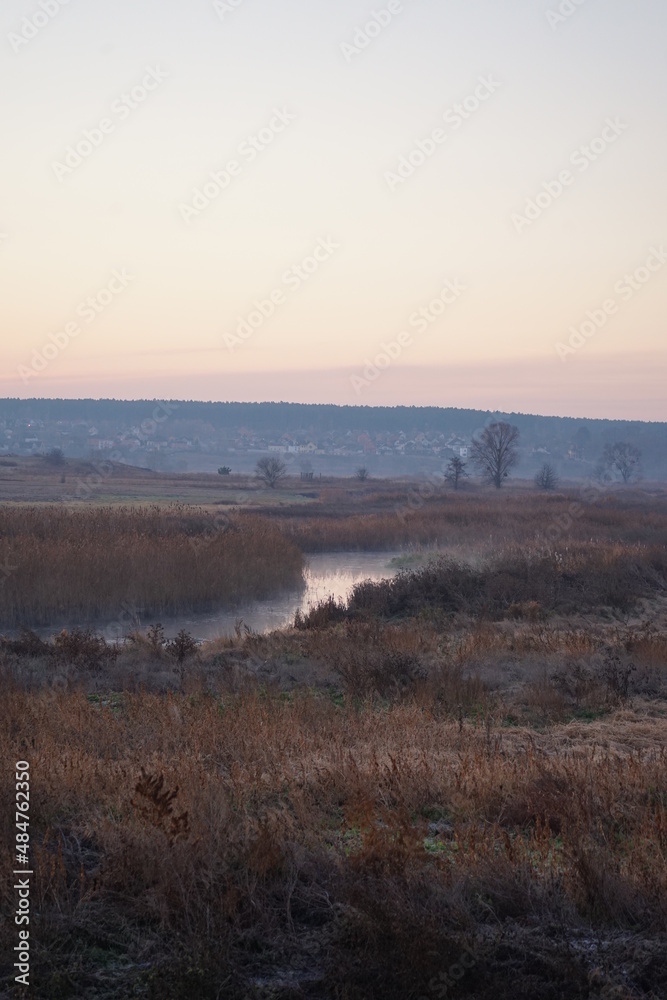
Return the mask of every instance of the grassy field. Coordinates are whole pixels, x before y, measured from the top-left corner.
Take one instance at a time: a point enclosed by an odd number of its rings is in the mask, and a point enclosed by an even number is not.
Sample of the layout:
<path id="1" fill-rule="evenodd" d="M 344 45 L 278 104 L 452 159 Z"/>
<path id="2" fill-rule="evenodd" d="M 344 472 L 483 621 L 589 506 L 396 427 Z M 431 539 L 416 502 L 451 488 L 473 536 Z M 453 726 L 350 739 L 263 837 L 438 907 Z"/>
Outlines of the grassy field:
<path id="1" fill-rule="evenodd" d="M 199 646 L 166 641 L 157 627 L 118 648 L 81 631 L 43 641 L 31 632 L 0 641 L 0 743 L 4 761 L 30 761 L 33 886 L 32 963 L 35 998 L 295 1000 L 416 1000 L 464 997 L 474 1000 L 657 1000 L 667 995 L 667 504 L 658 490 L 617 492 L 571 511 L 578 493 L 544 498 L 527 490 L 437 495 L 403 517 L 395 512 L 405 484 L 332 484 L 308 502 L 259 503 L 236 515 L 239 539 L 259 531 L 257 551 L 301 552 L 340 547 L 388 547 L 400 538 L 414 549 L 439 543 L 447 554 L 385 583 L 358 585 L 345 605 L 326 601 L 283 631 L 260 636 L 247 631 Z M 90 518 L 87 539 L 123 537 L 131 524 L 168 557 L 175 539 L 210 521 L 212 508 L 125 509 L 121 506 L 36 506 L 3 510 L 2 544 L 19 524 L 26 540 L 60 523 L 66 545 L 73 516 Z M 9 780 L 0 790 L 1 866 L 13 870 L 14 792 Z M 11 960 L 2 959 L 0 986 L 10 998 L 28 995 L 12 984 Z M 8 920 L 0 925 L 2 956 L 12 953 L 16 928 Z M 3 914 L 16 908 L 9 876 L 1 881 Z"/>
<path id="2" fill-rule="evenodd" d="M 181 503 L 201 506 L 222 504 L 226 506 L 248 503 L 254 506 L 279 506 L 282 502 L 303 503 L 312 498 L 303 495 L 314 492 L 314 484 L 290 478 L 281 490 L 267 490 L 252 476 L 222 476 L 202 473 L 163 473 L 106 461 L 102 455 L 98 460 L 68 460 L 64 466 L 54 468 L 41 458 L 0 458 L 0 501 L 23 504 L 53 503 L 110 505 L 119 504 L 147 505 Z"/>

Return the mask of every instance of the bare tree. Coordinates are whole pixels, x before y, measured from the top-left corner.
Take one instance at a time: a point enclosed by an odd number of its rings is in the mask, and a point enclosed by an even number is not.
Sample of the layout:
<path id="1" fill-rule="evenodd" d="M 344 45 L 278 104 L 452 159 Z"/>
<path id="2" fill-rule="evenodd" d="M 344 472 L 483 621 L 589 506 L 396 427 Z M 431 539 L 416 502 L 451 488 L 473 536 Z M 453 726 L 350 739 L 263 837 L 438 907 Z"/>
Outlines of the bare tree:
<path id="1" fill-rule="evenodd" d="M 365 466 L 361 466 L 356 469 L 354 475 L 356 479 L 363 482 L 367 480 L 369 475 L 368 470 Z"/>
<path id="2" fill-rule="evenodd" d="M 639 448 L 627 442 L 617 442 L 613 444 L 607 444 L 603 451 L 600 463 L 601 469 L 610 473 L 614 471 L 618 473 L 625 484 L 634 481 L 640 478 L 642 453 Z"/>
<path id="3" fill-rule="evenodd" d="M 454 456 L 447 465 L 444 474 L 444 478 L 453 486 L 454 490 L 458 490 L 462 479 L 470 474 L 466 471 L 466 463 L 458 456 Z"/>
<path id="4" fill-rule="evenodd" d="M 545 491 L 551 491 L 557 489 L 559 481 L 555 468 L 549 463 L 544 463 L 534 478 L 534 482 L 538 489 Z"/>
<path id="5" fill-rule="evenodd" d="M 257 463 L 255 471 L 255 476 L 271 489 L 275 489 L 278 484 L 284 480 L 287 474 L 287 466 L 280 459 L 273 457 L 263 457 Z"/>
<path id="6" fill-rule="evenodd" d="M 473 439 L 471 451 L 472 461 L 487 481 L 492 482 L 497 489 L 501 488 L 505 479 L 517 463 L 519 457 L 516 447 L 519 437 L 519 431 L 517 427 L 506 422 L 502 421 L 492 423 L 483 430 L 479 436 Z"/>

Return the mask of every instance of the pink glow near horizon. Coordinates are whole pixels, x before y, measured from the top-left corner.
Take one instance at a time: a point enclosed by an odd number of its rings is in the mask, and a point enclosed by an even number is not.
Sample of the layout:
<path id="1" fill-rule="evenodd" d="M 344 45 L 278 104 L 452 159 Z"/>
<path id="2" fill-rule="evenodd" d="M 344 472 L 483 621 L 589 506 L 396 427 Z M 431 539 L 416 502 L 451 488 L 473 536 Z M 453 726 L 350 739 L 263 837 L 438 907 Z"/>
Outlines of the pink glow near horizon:
<path id="1" fill-rule="evenodd" d="M 0 278 L 3 284 L 2 395 L 136 398 L 271 399 L 362 405 L 434 405 L 569 415 L 666 420 L 664 309 L 667 275 L 663 166 L 667 146 L 661 98 L 667 74 L 662 48 L 667 10 L 658 0 L 631 7 L 621 1 L 539 10 L 523 0 L 508 10 L 489 0 L 439 6 L 396 0 L 362 9 L 352 0 L 333 5 L 255 0 L 182 9 L 165 5 L 49 5 L 57 13 L 38 17 L 17 0 L 7 0 L 2 15 L 7 44 L 0 80 L 13 96 L 2 113 L 11 152 L 0 162 Z"/>

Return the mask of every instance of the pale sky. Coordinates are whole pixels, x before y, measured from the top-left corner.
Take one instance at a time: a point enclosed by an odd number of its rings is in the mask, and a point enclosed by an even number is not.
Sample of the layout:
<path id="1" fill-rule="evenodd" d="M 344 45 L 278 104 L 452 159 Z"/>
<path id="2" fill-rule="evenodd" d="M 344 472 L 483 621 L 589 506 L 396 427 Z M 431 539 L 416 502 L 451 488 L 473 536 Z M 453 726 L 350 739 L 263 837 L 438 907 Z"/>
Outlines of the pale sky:
<path id="1" fill-rule="evenodd" d="M 240 399 L 278 399 L 349 404 L 422 404 L 589 416 L 666 419 L 667 202 L 664 183 L 667 8 L 662 0 L 455 0 L 219 1 L 131 0 L 4 0 L 0 16 L 3 155 L 0 159 L 0 271 L 2 319 L 0 394 L 7 396 Z"/>

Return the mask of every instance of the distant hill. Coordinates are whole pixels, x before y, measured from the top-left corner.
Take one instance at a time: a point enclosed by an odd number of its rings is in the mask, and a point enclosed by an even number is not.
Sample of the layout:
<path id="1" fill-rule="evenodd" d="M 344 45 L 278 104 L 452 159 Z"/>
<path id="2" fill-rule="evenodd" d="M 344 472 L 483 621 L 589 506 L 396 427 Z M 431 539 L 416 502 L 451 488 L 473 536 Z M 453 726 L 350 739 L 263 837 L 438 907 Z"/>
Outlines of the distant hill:
<path id="1" fill-rule="evenodd" d="M 471 434 L 491 417 L 510 420 L 526 433 L 540 429 L 549 432 L 563 431 L 573 433 L 581 426 L 616 437 L 625 434 L 641 435 L 656 433 L 667 434 L 667 423 L 533 415 L 444 407 L 395 406 L 341 406 L 330 404 L 306 404 L 282 402 L 265 402 L 259 403 L 184 401 L 174 400 L 180 420 L 202 420 L 215 426 L 242 426 L 261 431 L 277 429 L 287 432 L 296 428 L 308 428 L 322 432 L 333 430 L 430 431 L 448 431 Z M 81 399 L 21 399 L 1 398 L 0 403 L 0 420 L 31 418 L 44 421 L 75 420 L 95 421 L 141 422 L 160 400 L 141 400 L 137 401 Z"/>

